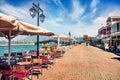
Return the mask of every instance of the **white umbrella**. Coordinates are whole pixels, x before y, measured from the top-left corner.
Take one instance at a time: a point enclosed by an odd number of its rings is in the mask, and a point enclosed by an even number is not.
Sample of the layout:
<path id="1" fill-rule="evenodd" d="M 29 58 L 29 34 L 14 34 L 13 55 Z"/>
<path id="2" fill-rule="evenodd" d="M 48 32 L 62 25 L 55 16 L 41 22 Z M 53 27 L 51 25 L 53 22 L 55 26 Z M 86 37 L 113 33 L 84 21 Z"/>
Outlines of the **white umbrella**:
<path id="1" fill-rule="evenodd" d="M 51 36 L 55 34 L 52 32 L 37 26 L 30 24 L 28 24 L 28 23 L 17 20 L 15 17 L 10 16 L 0 13 L 0 36 L 2 37 L 6 37 L 4 38 L 8 39 L 8 63 L 10 66 L 10 53 L 11 39 L 12 39 L 18 35 L 42 35 Z"/>
<path id="2" fill-rule="evenodd" d="M 61 34 L 61 35 L 56 36 L 52 36 L 53 38 L 58 39 L 58 48 L 60 45 L 60 39 L 65 40 L 72 40 L 72 38 L 66 35 Z"/>

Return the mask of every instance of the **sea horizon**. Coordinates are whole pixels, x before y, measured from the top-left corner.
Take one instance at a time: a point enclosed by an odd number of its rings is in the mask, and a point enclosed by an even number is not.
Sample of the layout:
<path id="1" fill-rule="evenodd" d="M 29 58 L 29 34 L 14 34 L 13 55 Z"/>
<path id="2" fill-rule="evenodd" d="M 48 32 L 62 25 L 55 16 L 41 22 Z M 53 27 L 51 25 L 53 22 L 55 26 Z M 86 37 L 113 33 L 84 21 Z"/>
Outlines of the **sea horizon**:
<path id="1" fill-rule="evenodd" d="M 11 45 L 11 54 L 13 52 L 17 52 L 15 53 L 19 52 L 23 52 L 25 50 L 29 51 L 32 50 L 37 50 L 37 45 Z M 8 46 L 0 46 L 0 56 L 3 56 L 5 54 L 3 53 L 8 53 Z M 39 48 L 41 48 L 41 44 L 40 43 Z"/>
<path id="2" fill-rule="evenodd" d="M 11 44 L 11 46 L 19 46 L 30 45 L 36 45 L 34 44 Z M 8 44 L 0 44 L 0 47 L 4 46 L 8 46 Z"/>

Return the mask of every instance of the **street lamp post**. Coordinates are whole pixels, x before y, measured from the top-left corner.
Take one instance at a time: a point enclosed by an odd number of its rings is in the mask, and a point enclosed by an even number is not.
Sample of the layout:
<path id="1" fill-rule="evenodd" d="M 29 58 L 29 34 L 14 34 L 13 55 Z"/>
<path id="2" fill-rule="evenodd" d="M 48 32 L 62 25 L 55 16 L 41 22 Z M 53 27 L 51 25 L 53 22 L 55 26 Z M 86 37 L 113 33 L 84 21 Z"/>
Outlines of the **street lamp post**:
<path id="1" fill-rule="evenodd" d="M 71 39 L 71 32 L 68 33 L 68 34 Z M 69 45 L 71 45 L 71 41 L 69 39 Z"/>
<path id="2" fill-rule="evenodd" d="M 45 18 L 45 14 L 44 16 L 43 11 L 40 7 L 38 2 L 37 6 L 34 2 L 32 8 L 29 9 L 30 13 L 30 14 L 32 17 L 33 19 L 36 15 L 37 13 L 37 26 L 39 26 L 39 18 L 42 24 L 43 23 Z M 39 54 L 39 35 L 37 35 L 37 57 Z M 41 13 L 41 14 L 40 15 L 40 13 Z"/>

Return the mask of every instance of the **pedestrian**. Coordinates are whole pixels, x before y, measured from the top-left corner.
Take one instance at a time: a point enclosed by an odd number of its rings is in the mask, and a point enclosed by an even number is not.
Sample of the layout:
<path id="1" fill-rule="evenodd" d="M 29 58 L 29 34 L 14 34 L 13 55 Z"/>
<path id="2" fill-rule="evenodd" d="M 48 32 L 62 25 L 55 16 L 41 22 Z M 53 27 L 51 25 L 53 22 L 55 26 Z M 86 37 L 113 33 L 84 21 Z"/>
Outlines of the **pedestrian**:
<path id="1" fill-rule="evenodd" d="M 104 43 L 104 48 L 106 52 L 109 48 L 108 43 Z"/>
<path id="2" fill-rule="evenodd" d="M 116 54 L 117 47 L 115 43 L 114 47 L 114 51 Z"/>
<path id="3" fill-rule="evenodd" d="M 87 40 L 86 42 L 86 46 L 88 46 Z"/>

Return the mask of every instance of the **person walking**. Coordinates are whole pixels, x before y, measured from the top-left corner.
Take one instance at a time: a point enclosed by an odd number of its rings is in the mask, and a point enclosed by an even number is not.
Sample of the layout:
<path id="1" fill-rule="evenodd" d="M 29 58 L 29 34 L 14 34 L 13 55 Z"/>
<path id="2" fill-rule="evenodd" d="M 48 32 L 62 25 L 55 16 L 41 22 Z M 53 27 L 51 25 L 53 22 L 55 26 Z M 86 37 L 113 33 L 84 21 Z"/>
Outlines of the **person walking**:
<path id="1" fill-rule="evenodd" d="M 108 51 L 109 48 L 108 43 L 104 43 L 104 47 L 105 51 Z"/>

